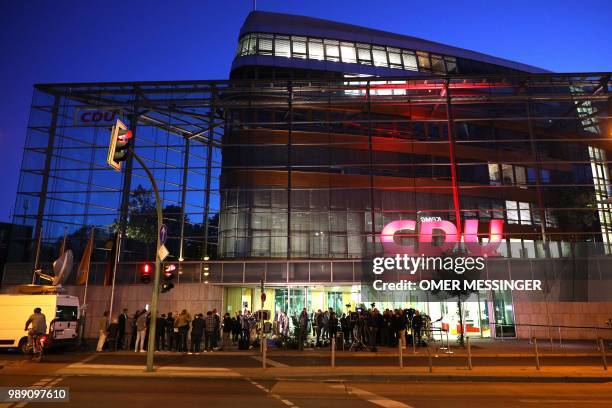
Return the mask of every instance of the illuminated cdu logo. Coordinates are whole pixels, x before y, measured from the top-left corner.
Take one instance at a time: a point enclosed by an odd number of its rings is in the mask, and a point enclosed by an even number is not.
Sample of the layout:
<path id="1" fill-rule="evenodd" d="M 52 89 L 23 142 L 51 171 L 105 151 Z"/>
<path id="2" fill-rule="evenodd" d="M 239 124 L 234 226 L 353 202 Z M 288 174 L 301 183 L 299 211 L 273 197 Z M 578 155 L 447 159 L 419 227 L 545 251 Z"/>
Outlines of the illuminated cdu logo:
<path id="1" fill-rule="evenodd" d="M 457 243 L 462 241 L 455 224 L 447 220 L 422 221 L 417 235 L 417 223 L 413 220 L 399 220 L 391 222 L 384 227 L 380 235 L 384 250 L 386 254 L 406 254 L 439 255 L 456 247 Z M 487 243 L 479 243 L 478 238 L 478 220 L 466 220 L 463 236 L 464 247 L 471 254 L 477 256 L 500 256 L 497 250 L 501 243 L 503 231 L 503 220 L 491 220 L 489 224 L 489 238 Z M 418 237 L 418 243 L 402 245 L 395 240 L 403 235 L 405 237 Z M 437 237 L 444 237 L 442 241 Z"/>

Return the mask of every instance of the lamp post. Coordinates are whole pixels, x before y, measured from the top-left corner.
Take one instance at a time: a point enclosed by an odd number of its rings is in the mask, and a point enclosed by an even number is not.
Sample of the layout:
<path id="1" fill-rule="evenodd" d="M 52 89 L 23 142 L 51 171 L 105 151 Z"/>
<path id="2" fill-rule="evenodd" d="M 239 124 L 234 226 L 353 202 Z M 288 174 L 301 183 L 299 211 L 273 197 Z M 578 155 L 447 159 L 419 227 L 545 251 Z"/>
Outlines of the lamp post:
<path id="1" fill-rule="evenodd" d="M 149 328 L 149 333 L 146 358 L 146 371 L 151 373 L 154 369 L 154 358 L 156 331 L 156 322 L 158 310 L 158 304 L 161 260 L 159 254 L 161 243 L 159 231 L 160 231 L 163 221 L 161 202 L 158 188 L 154 178 L 150 170 L 146 165 L 140 156 L 138 156 L 130 147 L 129 152 L 138 162 L 145 171 L 150 180 L 155 194 L 157 218 L 157 242 L 155 258 L 155 270 L 153 280 L 153 287 L 151 305 L 151 316 Z"/>

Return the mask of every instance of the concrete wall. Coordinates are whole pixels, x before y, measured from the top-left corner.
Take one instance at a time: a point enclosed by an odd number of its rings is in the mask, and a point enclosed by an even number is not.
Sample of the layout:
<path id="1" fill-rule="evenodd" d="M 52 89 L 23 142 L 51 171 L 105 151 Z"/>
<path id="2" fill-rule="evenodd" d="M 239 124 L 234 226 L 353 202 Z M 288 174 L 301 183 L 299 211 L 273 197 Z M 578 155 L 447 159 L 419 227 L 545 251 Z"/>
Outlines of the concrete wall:
<path id="1" fill-rule="evenodd" d="M 200 312 L 204 313 L 215 308 L 223 311 L 223 287 L 219 286 L 196 283 L 186 283 L 175 286 L 170 292 L 159 295 L 159 313 L 178 312 L 186 308 L 191 314 Z M 115 318 L 123 308 L 128 308 L 128 314 L 132 315 L 137 309 L 143 309 L 145 305 L 151 303 L 152 285 L 118 285 L 115 289 L 112 314 Z M 88 287 L 87 300 L 88 307 L 87 312 L 86 337 L 97 337 L 98 321 L 105 310 L 109 310 L 111 293 L 111 287 L 93 285 Z M 84 286 L 65 286 L 66 294 L 78 296 L 83 303 Z"/>
<path id="2" fill-rule="evenodd" d="M 612 338 L 612 330 L 578 329 L 558 327 L 562 326 L 606 327 L 606 321 L 612 317 L 612 302 L 547 302 L 535 302 L 519 301 L 514 303 L 514 308 L 517 337 L 526 338 L 533 336 L 540 338 L 550 338 L 551 333 L 554 339 L 558 340 L 560 334 L 562 339 L 593 339 L 597 337 Z M 521 324 L 547 325 L 549 322 L 552 327 L 549 333 L 549 327 L 535 327 L 519 326 Z M 550 316 L 550 323 L 547 317 Z"/>

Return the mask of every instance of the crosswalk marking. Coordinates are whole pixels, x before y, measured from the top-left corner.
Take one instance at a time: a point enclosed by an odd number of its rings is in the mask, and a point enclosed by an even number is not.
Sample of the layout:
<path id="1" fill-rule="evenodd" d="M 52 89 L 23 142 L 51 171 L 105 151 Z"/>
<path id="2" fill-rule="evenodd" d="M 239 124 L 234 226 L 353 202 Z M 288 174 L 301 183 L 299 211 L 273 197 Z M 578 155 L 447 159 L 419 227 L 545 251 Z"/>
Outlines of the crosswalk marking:
<path id="1" fill-rule="evenodd" d="M 357 396 L 362 399 L 367 401 L 373 404 L 386 408 L 413 408 L 411 406 L 398 401 L 387 398 L 362 389 L 350 386 L 349 392 Z"/>

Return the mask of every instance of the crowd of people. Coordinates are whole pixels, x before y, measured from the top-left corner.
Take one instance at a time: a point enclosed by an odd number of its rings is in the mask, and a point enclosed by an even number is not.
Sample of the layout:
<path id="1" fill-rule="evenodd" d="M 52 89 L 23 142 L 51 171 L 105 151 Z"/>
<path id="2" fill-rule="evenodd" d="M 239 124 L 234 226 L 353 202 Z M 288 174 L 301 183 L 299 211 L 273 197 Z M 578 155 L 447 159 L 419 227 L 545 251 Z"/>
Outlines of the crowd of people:
<path id="1" fill-rule="evenodd" d="M 324 312 L 320 310 L 311 314 L 304 308 L 296 322 L 300 329 L 301 337 L 297 343 L 301 349 L 308 340 L 308 335 L 311 331 L 315 346 L 320 346 L 331 341 L 332 338 L 338 338 L 338 333 L 341 333 L 341 340 L 350 345 L 355 344 L 375 350 L 378 346 L 389 347 L 395 347 L 400 345 L 404 348 L 415 339 L 417 345 L 425 345 L 422 334 L 424 328 L 428 327 L 429 319 L 421 315 L 419 311 L 411 308 L 407 309 L 385 309 L 382 313 L 374 305 L 370 309 L 358 308 L 353 312 L 343 313 L 339 318 L 332 308 Z"/>
<path id="2" fill-rule="evenodd" d="M 99 321 L 99 338 L 96 351 L 101 351 L 107 346 L 109 350 L 132 350 L 136 352 L 144 352 L 149 344 L 149 335 L 151 324 L 155 324 L 155 350 L 194 353 L 218 351 L 237 346 L 241 349 L 249 349 L 258 346 L 260 332 L 264 327 L 257 324 L 256 314 L 246 310 L 236 312 L 232 317 L 228 311 L 222 317 L 216 309 L 192 315 L 186 310 L 161 314 L 153 320 L 149 311 L 143 309 L 131 314 L 124 308 L 121 314 L 109 322 L 109 313 L 105 312 Z M 422 332 L 429 322 L 415 309 L 386 309 L 381 313 L 373 304 L 370 309 L 358 308 L 354 311 L 345 313 L 340 316 L 331 308 L 325 311 L 319 310 L 309 313 L 305 307 L 299 315 L 289 317 L 282 309 L 275 314 L 269 335 L 281 343 L 293 335 L 299 349 L 303 349 L 305 345 L 320 347 L 329 345 L 332 339 L 351 345 L 357 345 L 375 350 L 378 346 L 393 347 L 400 345 L 405 348 L 414 338 L 417 345 L 423 344 Z M 295 330 L 290 335 L 290 326 Z"/>

